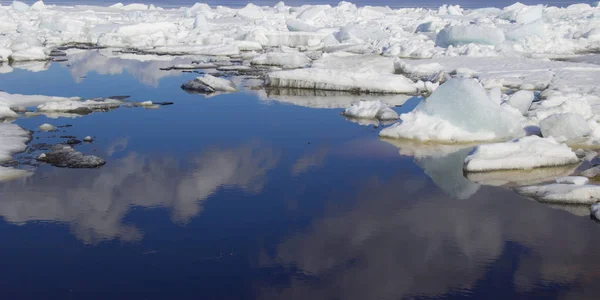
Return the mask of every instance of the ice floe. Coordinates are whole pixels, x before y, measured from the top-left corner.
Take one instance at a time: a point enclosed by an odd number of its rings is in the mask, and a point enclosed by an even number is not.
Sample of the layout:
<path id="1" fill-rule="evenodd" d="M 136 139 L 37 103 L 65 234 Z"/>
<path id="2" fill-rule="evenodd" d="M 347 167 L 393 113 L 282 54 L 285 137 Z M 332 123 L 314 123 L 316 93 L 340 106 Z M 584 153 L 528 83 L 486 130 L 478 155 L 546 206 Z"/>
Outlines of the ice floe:
<path id="1" fill-rule="evenodd" d="M 465 160 L 464 170 L 468 172 L 479 172 L 503 170 L 514 170 L 521 169 L 525 170 L 543 167 L 554 167 L 579 163 L 579 159 L 576 155 L 567 145 L 556 142 L 552 137 L 546 138 L 541 138 L 537 136 L 529 136 L 503 143 L 487 144 L 478 146 Z"/>
<path id="2" fill-rule="evenodd" d="M 381 121 L 390 120 L 394 120 L 398 119 L 398 114 L 386 104 L 380 101 L 360 101 L 353 103 L 350 107 L 346 108 L 343 114 L 348 117 L 354 118 L 371 119 L 377 119 Z"/>
<path id="3" fill-rule="evenodd" d="M 233 83 L 229 80 L 223 78 L 219 78 L 205 73 L 205 75 L 189 81 L 185 83 L 181 86 L 184 90 L 193 92 L 211 94 L 209 93 L 222 92 L 234 92 L 238 90 Z"/>
<path id="4" fill-rule="evenodd" d="M 414 111 L 400 115 L 400 122 L 390 127 L 383 129 L 380 133 L 380 137 L 414 139 L 423 141 L 456 142 L 488 141 L 506 139 L 523 135 L 521 116 L 517 113 L 505 109 L 497 103 L 493 102 L 480 84 L 471 79 L 452 79 L 440 86 L 432 95 L 421 102 Z"/>
<path id="5" fill-rule="evenodd" d="M 557 184 L 527 186 L 515 188 L 516 192 L 524 196 L 530 197 L 542 202 L 557 203 L 580 204 L 593 204 L 600 201 L 600 186 L 596 185 L 580 185 L 555 183 Z"/>

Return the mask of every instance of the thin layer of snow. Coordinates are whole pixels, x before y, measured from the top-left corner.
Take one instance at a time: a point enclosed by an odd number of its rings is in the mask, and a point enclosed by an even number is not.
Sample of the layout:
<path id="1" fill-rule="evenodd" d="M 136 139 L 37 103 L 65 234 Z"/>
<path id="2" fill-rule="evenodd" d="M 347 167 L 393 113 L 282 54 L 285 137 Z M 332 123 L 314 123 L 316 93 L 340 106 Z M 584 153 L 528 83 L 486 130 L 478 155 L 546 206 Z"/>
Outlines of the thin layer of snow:
<path id="1" fill-rule="evenodd" d="M 564 144 L 558 143 L 554 138 L 541 138 L 537 136 L 528 136 L 504 143 L 487 144 L 476 147 L 473 153 L 465 159 L 464 170 L 468 172 L 481 172 L 501 170 L 515 170 L 519 169 L 526 170 L 543 167 L 554 167 L 579 163 L 579 159 L 576 155 L 569 147 Z"/>

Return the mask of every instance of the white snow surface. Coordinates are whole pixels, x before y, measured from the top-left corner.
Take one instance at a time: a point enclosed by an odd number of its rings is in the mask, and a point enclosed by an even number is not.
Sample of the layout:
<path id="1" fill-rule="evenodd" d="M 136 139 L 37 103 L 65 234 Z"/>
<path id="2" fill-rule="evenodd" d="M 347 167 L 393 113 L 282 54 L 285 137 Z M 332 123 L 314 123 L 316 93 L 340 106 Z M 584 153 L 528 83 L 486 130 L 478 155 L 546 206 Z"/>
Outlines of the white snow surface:
<path id="1" fill-rule="evenodd" d="M 557 142 L 552 138 L 541 138 L 537 136 L 528 136 L 518 139 L 503 143 L 486 144 L 477 146 L 472 154 L 465 159 L 464 170 L 468 172 L 481 172 L 501 170 L 526 170 L 543 167 L 553 167 L 574 164 L 579 162 L 578 156 L 566 145 Z"/>

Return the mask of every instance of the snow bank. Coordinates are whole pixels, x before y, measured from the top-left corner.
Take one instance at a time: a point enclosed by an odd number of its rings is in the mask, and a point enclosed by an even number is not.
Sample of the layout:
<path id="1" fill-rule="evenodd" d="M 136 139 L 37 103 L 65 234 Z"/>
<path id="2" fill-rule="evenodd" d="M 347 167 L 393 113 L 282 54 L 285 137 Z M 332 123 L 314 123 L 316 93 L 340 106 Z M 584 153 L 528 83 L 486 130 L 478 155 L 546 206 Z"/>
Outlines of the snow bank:
<path id="1" fill-rule="evenodd" d="M 373 119 L 377 119 L 382 121 L 387 120 L 398 120 L 398 114 L 386 104 L 382 102 L 377 100 L 378 101 L 361 101 L 353 103 L 350 107 L 346 108 L 343 114 L 348 117 L 356 118 Z"/>
<path id="2" fill-rule="evenodd" d="M 415 110 L 400 116 L 401 122 L 380 131 L 380 137 L 414 139 L 424 141 L 453 142 L 485 141 L 505 139 L 522 135 L 521 117 L 512 112 L 505 109 L 490 99 L 482 86 L 472 79 L 451 79 L 439 87 L 431 96 L 420 103 Z"/>
<path id="3" fill-rule="evenodd" d="M 503 143 L 489 144 L 483 145 L 476 147 L 474 152 L 468 156 L 465 160 L 464 170 L 468 172 L 482 172 L 500 170 L 508 170 L 521 169 L 526 170 L 535 168 L 560 166 L 579 163 L 579 160 L 575 153 L 567 146 L 559 143 L 552 138 L 541 138 L 537 136 L 528 136 L 523 138 Z"/>

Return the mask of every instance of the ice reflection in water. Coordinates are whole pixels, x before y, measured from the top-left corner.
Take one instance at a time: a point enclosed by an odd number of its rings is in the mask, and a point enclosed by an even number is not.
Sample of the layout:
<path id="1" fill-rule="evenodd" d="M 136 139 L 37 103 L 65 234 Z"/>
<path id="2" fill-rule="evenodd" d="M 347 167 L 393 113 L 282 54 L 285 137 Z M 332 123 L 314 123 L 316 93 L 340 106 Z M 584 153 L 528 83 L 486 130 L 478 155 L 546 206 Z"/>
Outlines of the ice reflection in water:
<path id="1" fill-rule="evenodd" d="M 133 241 L 141 239 L 143 235 L 135 226 L 123 223 L 122 219 L 132 207 L 165 207 L 170 209 L 172 222 L 185 223 L 202 212 L 202 203 L 219 189 L 228 188 L 241 189 L 248 193 L 260 193 L 266 181 L 266 173 L 278 163 L 280 153 L 268 147 L 263 147 L 255 141 L 241 145 L 239 148 L 228 148 L 214 147 L 184 162 L 171 157 L 148 157 L 140 154 L 130 153 L 97 170 L 65 170 L 53 169 L 47 172 L 39 172 L 27 179 L 8 182 L 0 186 L 0 215 L 8 222 L 20 224 L 32 221 L 49 221 L 69 223 L 72 231 L 81 241 L 92 244 L 105 240 L 118 238 L 124 241 Z M 108 152 L 115 151 L 110 146 Z"/>
<path id="2" fill-rule="evenodd" d="M 333 207 L 324 211 L 324 216 L 313 221 L 309 228 L 281 242 L 276 248 L 274 255 L 261 259 L 262 266 L 282 265 L 297 274 L 285 288 L 262 287 L 261 299 L 399 299 L 403 297 L 439 297 L 476 295 L 478 299 L 528 297 L 535 297 L 560 285 L 573 285 L 572 289 L 563 299 L 595 299 L 593 293 L 577 286 L 597 277 L 595 253 L 600 249 L 600 243 L 588 237 L 598 235 L 599 229 L 587 220 L 567 217 L 564 212 L 547 209 L 532 201 L 526 201 L 508 190 L 483 186 L 467 199 L 449 198 L 426 180 L 405 175 L 399 175 L 386 181 L 373 176 L 358 187 L 357 195 L 346 195 L 354 202 L 351 210 L 341 211 Z M 500 291 L 489 284 L 502 286 Z"/>

